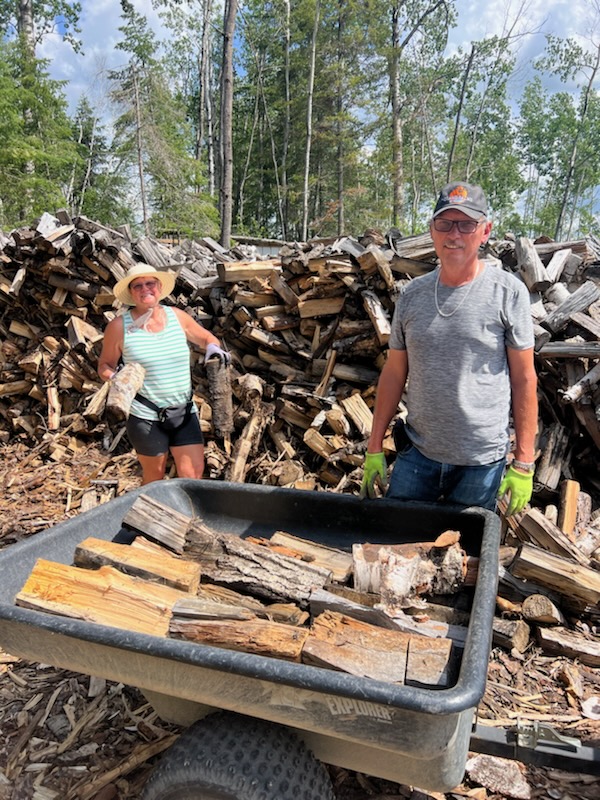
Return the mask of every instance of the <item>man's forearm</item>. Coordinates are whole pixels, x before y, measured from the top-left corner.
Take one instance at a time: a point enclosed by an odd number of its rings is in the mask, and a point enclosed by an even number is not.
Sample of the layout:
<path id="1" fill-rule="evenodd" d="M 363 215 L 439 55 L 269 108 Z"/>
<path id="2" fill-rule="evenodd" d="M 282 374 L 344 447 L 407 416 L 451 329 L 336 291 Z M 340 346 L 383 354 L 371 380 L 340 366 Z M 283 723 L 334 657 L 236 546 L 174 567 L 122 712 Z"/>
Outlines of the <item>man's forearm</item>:
<path id="1" fill-rule="evenodd" d="M 388 360 L 382 371 L 377 388 L 377 394 L 372 429 L 368 442 L 367 451 L 372 453 L 381 452 L 385 435 L 389 424 L 392 418 L 397 412 L 404 388 L 407 374 L 405 353 L 399 356 L 397 350 Z"/>
<path id="2" fill-rule="evenodd" d="M 517 460 L 529 463 L 534 460 L 538 418 L 537 381 L 531 379 L 522 383 L 513 394 L 513 419 L 515 434 L 515 442 L 514 455 Z"/>

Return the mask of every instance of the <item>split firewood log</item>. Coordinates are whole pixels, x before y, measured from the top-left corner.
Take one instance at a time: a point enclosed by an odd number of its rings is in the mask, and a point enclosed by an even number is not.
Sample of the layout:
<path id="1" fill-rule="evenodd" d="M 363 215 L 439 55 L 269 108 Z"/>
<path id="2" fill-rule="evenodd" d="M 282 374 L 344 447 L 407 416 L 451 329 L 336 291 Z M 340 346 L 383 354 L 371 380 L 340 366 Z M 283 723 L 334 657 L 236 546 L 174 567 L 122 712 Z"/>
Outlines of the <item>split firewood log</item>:
<path id="1" fill-rule="evenodd" d="M 548 628 L 539 626 L 536 633 L 538 643 L 545 652 L 557 656 L 574 659 L 587 666 L 600 667 L 600 643 L 589 638 L 582 634 L 575 631 L 560 627 Z"/>
<path id="2" fill-rule="evenodd" d="M 74 557 L 74 564 L 79 567 L 93 569 L 108 565 L 126 574 L 165 584 L 186 592 L 196 593 L 200 583 L 201 570 L 199 565 L 168 553 L 163 547 L 158 552 L 145 549 L 89 537 L 76 547 Z"/>
<path id="3" fill-rule="evenodd" d="M 565 619 L 563 613 L 547 596 L 535 594 L 527 597 L 522 604 L 522 610 L 523 618 L 530 622 L 547 625 L 556 625 L 565 624 Z"/>
<path id="4" fill-rule="evenodd" d="M 392 618 L 378 602 L 372 605 L 362 604 L 353 598 L 351 593 L 340 593 L 340 587 L 332 583 L 327 589 L 318 589 L 311 592 L 310 599 L 311 616 L 315 617 L 326 611 L 336 612 L 378 627 L 431 638 L 450 638 L 456 647 L 463 649 L 468 634 L 467 621 L 464 617 L 455 621 L 451 618 L 445 620 L 438 618 L 437 614 L 431 618 L 424 616 L 420 617 L 397 610 Z"/>
<path id="5" fill-rule="evenodd" d="M 145 368 L 137 362 L 132 362 L 123 366 L 110 381 L 108 396 L 106 402 L 106 412 L 110 421 L 121 422 L 127 419 L 132 401 L 141 388 L 145 377 Z"/>
<path id="6" fill-rule="evenodd" d="M 230 451 L 230 436 L 234 429 L 231 377 L 231 366 L 222 364 L 219 358 L 210 358 L 205 366 L 208 379 L 209 395 L 212 412 L 212 426 L 216 435 L 225 440 L 226 451 Z"/>
<path id="7" fill-rule="evenodd" d="M 352 572 L 352 557 L 350 553 L 301 538 L 282 531 L 277 531 L 268 539 L 256 539 L 249 536 L 246 541 L 262 545 L 282 554 L 297 558 L 324 568 L 331 572 L 333 580 L 342 584 L 348 581 Z"/>
<path id="8" fill-rule="evenodd" d="M 430 639 L 397 631 L 385 630 L 337 612 L 325 611 L 316 618 L 303 648 L 302 659 L 304 663 L 341 670 L 359 676 L 399 683 L 445 686 L 449 684 L 450 662 L 452 643 L 447 639 Z"/>
<path id="9" fill-rule="evenodd" d="M 590 568 L 574 562 L 566 558 L 529 545 L 523 545 L 511 565 L 510 572 L 517 578 L 533 581 L 563 596 L 565 605 L 578 609 L 582 607 L 591 606 L 597 610 L 600 606 L 600 573 Z"/>
<path id="10" fill-rule="evenodd" d="M 312 588 L 325 585 L 331 578 L 331 570 L 303 560 L 278 554 L 263 546 L 246 541 L 236 535 L 213 531 L 199 519 L 194 519 L 171 508 L 141 493 L 128 510 L 123 519 L 123 524 L 166 546 L 175 552 L 201 564 L 203 576 L 215 583 L 248 592 L 262 598 L 279 602 L 306 602 Z"/>
<path id="11" fill-rule="evenodd" d="M 300 661 L 303 645 L 309 634 L 308 629 L 302 629 L 293 626 L 256 618 L 248 609 L 196 600 L 186 600 L 175 605 L 169 627 L 170 636 L 217 647 L 294 661 Z"/>
<path id="12" fill-rule="evenodd" d="M 38 559 L 23 588 L 16 596 L 17 605 L 37 610 L 138 632 L 166 636 L 172 608 L 176 601 L 185 597 L 186 593 L 168 586 L 163 586 L 123 574 L 111 566 L 105 566 L 91 570 Z"/>
<path id="13" fill-rule="evenodd" d="M 520 653 L 524 652 L 529 643 L 530 637 L 530 630 L 529 625 L 522 620 L 509 620 L 496 617 L 493 623 L 493 633 L 492 640 L 494 646 L 499 646 L 509 651 L 515 650 Z"/>
<path id="14" fill-rule="evenodd" d="M 171 507 L 161 503 L 148 495 L 140 494 L 127 511 L 123 518 L 123 525 L 137 531 L 179 555 L 184 552 L 186 533 L 192 517 L 177 511 Z"/>
<path id="15" fill-rule="evenodd" d="M 250 543 L 233 534 L 220 533 L 212 530 L 196 518 L 189 525 L 186 536 L 185 556 L 201 563 L 204 576 L 215 583 L 246 591 L 261 598 L 285 602 L 290 600 L 305 605 L 313 588 L 323 586 L 331 579 L 331 571 L 299 559 L 280 555 L 262 546 Z"/>

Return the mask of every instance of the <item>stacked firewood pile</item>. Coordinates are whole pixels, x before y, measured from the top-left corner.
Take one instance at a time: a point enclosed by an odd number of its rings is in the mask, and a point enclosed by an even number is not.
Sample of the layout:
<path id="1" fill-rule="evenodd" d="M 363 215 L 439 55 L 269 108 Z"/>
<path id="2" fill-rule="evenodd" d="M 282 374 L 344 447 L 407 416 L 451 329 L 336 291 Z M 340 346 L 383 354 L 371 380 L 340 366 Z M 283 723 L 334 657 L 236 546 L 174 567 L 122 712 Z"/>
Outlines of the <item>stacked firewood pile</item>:
<path id="1" fill-rule="evenodd" d="M 10 481 L 36 463 L 46 471 L 80 459 L 85 448 L 102 449 L 110 458 L 131 452 L 122 425 L 109 421 L 106 411 L 107 389 L 95 372 L 104 326 L 119 310 L 111 289 L 134 261 L 178 272 L 175 291 L 167 301 L 188 311 L 224 341 L 232 353 L 233 428 L 224 432 L 214 422 L 210 383 L 201 352 L 192 352 L 193 382 L 206 439 L 207 477 L 349 493 L 358 491 L 379 372 L 384 360 L 394 302 L 401 284 L 435 268 L 435 254 L 428 234 L 397 239 L 370 230 L 360 237 L 287 244 L 272 258 L 259 258 L 252 247 L 236 246 L 227 251 L 209 239 L 170 247 L 150 238 L 133 239 L 126 229 L 114 230 L 85 218 L 71 219 L 63 212 L 42 217 L 35 226 L 0 235 L 0 450 L 17 457 Z M 600 246 L 593 237 L 566 243 L 507 237 L 490 242 L 484 255 L 493 266 L 520 274 L 531 292 L 540 398 L 540 418 L 536 474 L 531 508 L 505 522 L 494 644 L 521 662 L 534 641 L 561 666 L 557 680 L 567 685 L 570 707 L 593 721 L 598 710 L 584 711 L 584 704 L 596 703 L 600 650 L 597 639 L 600 604 L 600 389 Z M 419 620 L 459 626 L 460 609 L 441 613 L 429 605 Z M 391 461 L 395 449 L 391 435 L 384 443 Z M 499 708 L 483 704 L 483 715 L 493 717 Z"/>
<path id="2" fill-rule="evenodd" d="M 242 245 L 226 251 L 210 239 L 169 247 L 147 237 L 132 241 L 126 230 L 113 230 L 82 217 L 72 221 L 64 212 L 55 216 L 45 214 L 34 228 L 20 229 L 0 238 L 0 442 L 20 441 L 55 460 L 68 459 L 70 451 L 95 438 L 108 449 L 129 448 L 122 425 L 109 424 L 105 411 L 107 389 L 98 379 L 96 367 L 104 326 L 120 310 L 110 289 L 137 260 L 179 273 L 174 294 L 166 301 L 180 306 L 223 339 L 232 352 L 233 429 L 224 431 L 213 425 L 210 385 L 200 352 L 192 354 L 194 385 L 206 437 L 208 478 L 355 492 L 360 482 L 362 457 L 370 428 L 377 378 L 384 359 L 394 302 L 401 284 L 435 267 L 435 255 L 428 234 L 398 240 L 368 230 L 363 237 L 282 246 L 277 258 L 259 258 Z M 588 494 L 600 489 L 596 452 L 600 442 L 596 385 L 598 369 L 589 367 L 600 354 L 600 290 L 596 282 L 598 249 L 593 239 L 562 243 L 504 239 L 489 246 L 487 256 L 499 268 L 519 272 L 531 290 L 542 404 L 536 491 L 541 503 L 556 502 L 563 478 L 584 481 Z M 391 459 L 394 451 L 391 437 L 385 443 Z"/>

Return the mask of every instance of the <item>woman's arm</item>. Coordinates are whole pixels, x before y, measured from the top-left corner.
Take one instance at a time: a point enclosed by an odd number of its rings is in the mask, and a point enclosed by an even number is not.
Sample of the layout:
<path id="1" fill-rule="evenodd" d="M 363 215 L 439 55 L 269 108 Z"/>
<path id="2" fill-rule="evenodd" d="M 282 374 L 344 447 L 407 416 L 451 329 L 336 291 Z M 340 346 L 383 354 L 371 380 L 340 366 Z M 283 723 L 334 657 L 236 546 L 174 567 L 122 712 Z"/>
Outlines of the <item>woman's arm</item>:
<path id="1" fill-rule="evenodd" d="M 192 318 L 192 316 L 177 308 L 173 308 L 179 322 L 188 340 L 192 343 L 197 345 L 205 350 L 210 343 L 220 347 L 220 340 Z"/>
<path id="2" fill-rule="evenodd" d="M 116 372 L 119 360 L 122 354 L 123 342 L 123 321 L 122 317 L 117 317 L 108 324 L 105 331 L 102 348 L 98 362 L 98 374 L 103 381 L 109 381 Z"/>

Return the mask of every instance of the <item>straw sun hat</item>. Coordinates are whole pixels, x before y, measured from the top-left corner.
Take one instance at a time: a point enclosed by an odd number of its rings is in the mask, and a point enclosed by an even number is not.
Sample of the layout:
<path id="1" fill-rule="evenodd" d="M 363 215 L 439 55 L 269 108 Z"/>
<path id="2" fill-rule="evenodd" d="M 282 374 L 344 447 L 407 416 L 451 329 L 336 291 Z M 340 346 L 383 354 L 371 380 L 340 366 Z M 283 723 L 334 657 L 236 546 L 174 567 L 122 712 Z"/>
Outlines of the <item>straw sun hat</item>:
<path id="1" fill-rule="evenodd" d="M 129 286 L 134 279 L 140 277 L 155 277 L 161 284 L 160 300 L 168 296 L 174 289 L 176 278 L 176 274 L 172 272 L 158 270 L 153 267 L 146 264 L 139 263 L 130 268 L 124 278 L 117 282 L 113 288 L 113 294 L 122 304 L 133 306 L 135 305 L 135 301 L 130 291 Z"/>

